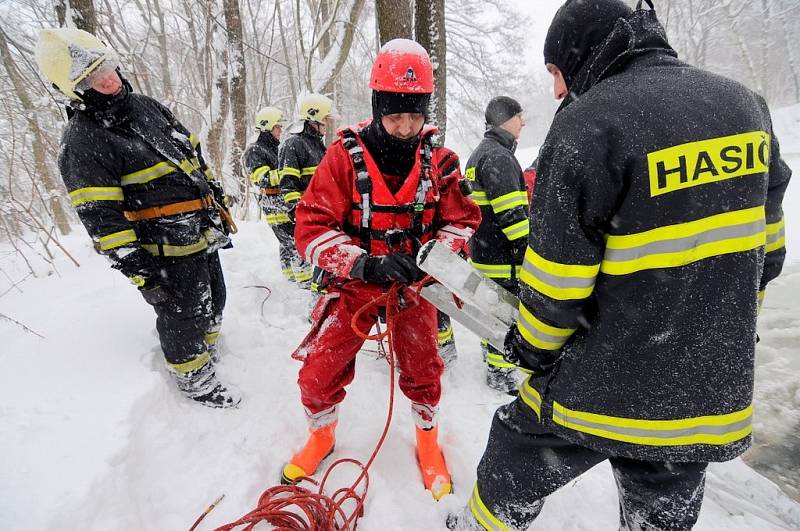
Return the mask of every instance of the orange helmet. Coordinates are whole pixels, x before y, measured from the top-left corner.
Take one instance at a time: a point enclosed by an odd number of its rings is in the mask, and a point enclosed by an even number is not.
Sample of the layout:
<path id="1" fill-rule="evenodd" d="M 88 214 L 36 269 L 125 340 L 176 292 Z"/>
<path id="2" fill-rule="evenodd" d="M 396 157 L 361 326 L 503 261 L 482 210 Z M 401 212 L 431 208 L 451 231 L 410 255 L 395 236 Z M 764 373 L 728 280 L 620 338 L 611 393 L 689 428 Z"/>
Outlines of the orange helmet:
<path id="1" fill-rule="evenodd" d="M 369 87 L 375 91 L 416 94 L 431 94 L 434 88 L 433 77 L 433 68 L 429 55 L 423 47 L 415 41 L 407 39 L 393 39 L 382 46 L 376 58 L 372 68 Z"/>

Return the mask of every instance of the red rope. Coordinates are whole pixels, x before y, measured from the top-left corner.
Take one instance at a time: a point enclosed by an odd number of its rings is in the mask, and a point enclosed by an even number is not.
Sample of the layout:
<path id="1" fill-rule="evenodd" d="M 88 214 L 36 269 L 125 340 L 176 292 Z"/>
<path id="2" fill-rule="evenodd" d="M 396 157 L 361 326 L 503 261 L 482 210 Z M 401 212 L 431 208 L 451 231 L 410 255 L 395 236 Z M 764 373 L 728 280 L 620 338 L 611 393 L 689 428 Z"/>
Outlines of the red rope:
<path id="1" fill-rule="evenodd" d="M 266 521 L 280 531 L 329 531 L 334 530 L 355 531 L 358 518 L 364 515 L 364 506 L 369 485 L 368 471 L 384 443 L 391 423 L 395 390 L 394 378 L 395 370 L 395 357 L 392 344 L 392 337 L 396 315 L 400 312 L 399 285 L 394 283 L 387 292 L 380 297 L 362 306 L 352 317 L 351 327 L 360 338 L 378 341 L 381 351 L 383 339 L 388 339 L 389 384 L 389 401 L 387 417 L 381 435 L 366 464 L 354 459 L 346 458 L 337 460 L 329 466 L 320 482 L 303 476 L 295 485 L 282 485 L 269 488 L 262 493 L 255 509 L 235 521 L 217 528 L 215 531 L 229 531 L 241 526 L 246 526 L 240 531 L 250 531 L 258 522 Z M 362 470 L 350 487 L 340 488 L 330 495 L 325 494 L 325 488 L 332 471 L 337 467 L 345 463 L 353 464 Z M 373 335 L 363 333 L 357 326 L 358 320 L 363 313 L 376 306 L 386 306 L 386 330 Z M 197 519 L 190 531 L 194 530 L 213 506 Z M 313 484 L 314 491 L 299 485 L 305 482 Z M 359 493 L 359 487 L 363 482 L 363 489 Z"/>

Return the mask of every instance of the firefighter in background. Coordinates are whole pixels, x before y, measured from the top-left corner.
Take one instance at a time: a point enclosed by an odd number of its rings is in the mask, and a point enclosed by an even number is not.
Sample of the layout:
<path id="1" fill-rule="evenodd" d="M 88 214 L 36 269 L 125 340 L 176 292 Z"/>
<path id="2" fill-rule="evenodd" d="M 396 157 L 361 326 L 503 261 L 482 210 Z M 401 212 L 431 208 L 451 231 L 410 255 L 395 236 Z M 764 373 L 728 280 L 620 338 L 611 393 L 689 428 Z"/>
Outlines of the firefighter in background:
<path id="1" fill-rule="evenodd" d="M 458 156 L 447 148 L 432 148 L 431 136 L 437 129 L 424 126 L 428 105 L 433 88 L 433 70 L 427 51 L 412 40 L 395 39 L 382 46 L 371 71 L 372 121 L 342 129 L 328 151 L 297 208 L 297 247 L 307 260 L 336 276 L 313 310 L 312 328 L 293 355 L 304 359 L 298 382 L 311 433 L 304 447 L 293 456 L 282 472 L 284 483 L 315 473 L 322 459 L 333 450 L 339 403 L 345 398 L 345 387 L 354 377 L 356 355 L 364 341 L 350 328 L 354 312 L 382 295 L 391 284 L 409 285 L 424 276 L 414 260 L 420 245 L 435 238 L 457 251 L 464 249 L 480 220 L 480 209 L 462 193 Z M 443 364 L 437 353 L 437 311 L 430 303 L 401 288 L 406 305 L 396 317 L 392 346 L 397 356 L 400 389 L 409 398 L 416 429 L 417 455 L 426 488 L 437 500 L 451 491 L 451 481 L 438 440 L 438 412 Z M 356 322 L 360 330 L 367 334 L 379 318 L 375 307 Z"/>
<path id="2" fill-rule="evenodd" d="M 268 224 L 272 229 L 279 243 L 279 259 L 283 276 L 290 281 L 295 281 L 292 265 L 292 259 L 295 255 L 294 236 L 294 226 L 290 221 L 281 193 L 280 186 L 278 149 L 283 125 L 282 112 L 274 107 L 266 107 L 259 110 L 255 117 L 256 128 L 259 132 L 259 137 L 244 151 L 243 164 L 251 182 L 258 190 L 258 203 Z"/>
<path id="3" fill-rule="evenodd" d="M 707 463 L 729 460 L 741 455 L 751 444 L 757 311 L 765 286 L 780 273 L 785 254 L 782 201 L 791 173 L 781 158 L 765 100 L 739 83 L 680 62 L 652 8 L 631 10 L 622 0 L 567 1 L 556 14 L 544 43 L 545 62 L 554 79 L 555 97 L 564 99 L 540 152 L 534 197 L 531 205 L 529 242 L 520 279 L 520 319 L 506 339 L 507 357 L 531 372 L 517 399 L 496 412 L 468 508 L 448 522 L 451 529 L 528 529 L 548 495 L 608 458 L 618 487 L 622 529 L 689 530 L 696 522 L 703 498 Z"/>
<path id="4" fill-rule="evenodd" d="M 333 102 L 326 96 L 319 94 L 307 94 L 299 101 L 299 115 L 300 121 L 294 124 L 287 130 L 289 134 L 282 144 L 279 155 L 280 188 L 293 238 L 295 227 L 295 210 L 298 202 L 307 188 L 326 150 L 324 139 L 332 120 L 332 112 Z M 300 257 L 293 244 L 292 267 L 295 281 L 303 287 L 311 288 L 312 272 L 311 264 Z"/>
<path id="5" fill-rule="evenodd" d="M 527 245 L 529 200 L 522 170 L 514 154 L 522 129 L 525 125 L 520 104 L 508 96 L 497 96 L 488 103 L 485 113 L 486 130 L 483 139 L 468 160 L 465 173 L 473 188 L 470 198 L 481 208 L 481 224 L 470 242 L 471 262 L 474 267 L 512 293 L 518 295 L 517 281 Z M 490 388 L 516 396 L 518 384 L 516 367 L 504 360 L 503 355 L 483 339 L 481 346 L 487 366 L 486 382 Z"/>
<path id="6" fill-rule="evenodd" d="M 215 373 L 216 347 L 227 292 L 217 249 L 230 246 L 229 231 L 236 228 L 224 222 L 224 192 L 202 158 L 198 139 L 179 122 L 168 109 L 150 97 L 133 93 L 130 85 L 120 73 L 118 56 L 95 36 L 76 28 L 45 29 L 39 33 L 36 55 L 41 72 L 68 100 L 69 121 L 62 136 L 58 165 L 70 199 L 98 251 L 137 286 L 145 301 L 154 307 L 157 317 L 156 325 L 167 366 L 182 394 L 204 405 L 223 408 L 234 407 L 241 401 L 237 390 L 220 382 Z"/>

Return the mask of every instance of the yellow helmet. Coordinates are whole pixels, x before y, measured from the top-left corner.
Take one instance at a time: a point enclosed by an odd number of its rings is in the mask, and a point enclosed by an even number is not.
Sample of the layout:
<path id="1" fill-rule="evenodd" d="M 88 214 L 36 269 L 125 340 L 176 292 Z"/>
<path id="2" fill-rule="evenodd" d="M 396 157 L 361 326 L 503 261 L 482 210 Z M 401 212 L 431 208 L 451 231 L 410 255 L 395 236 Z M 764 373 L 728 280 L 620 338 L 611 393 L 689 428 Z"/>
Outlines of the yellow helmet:
<path id="1" fill-rule="evenodd" d="M 118 61 L 117 54 L 95 36 L 85 31 L 74 28 L 55 28 L 40 30 L 35 54 L 39 68 L 46 78 L 52 83 L 70 100 L 83 101 L 75 92 L 76 87 L 91 73 L 104 62 L 109 60 Z"/>
<path id="2" fill-rule="evenodd" d="M 323 122 L 326 118 L 332 114 L 333 103 L 331 99 L 323 95 L 313 93 L 303 96 L 299 103 L 299 119 L 317 122 Z"/>
<path id="3" fill-rule="evenodd" d="M 274 107 L 264 107 L 257 112 L 255 118 L 256 125 L 255 126 L 257 130 L 268 132 L 272 130 L 277 125 L 283 124 L 283 116 L 281 111 Z"/>

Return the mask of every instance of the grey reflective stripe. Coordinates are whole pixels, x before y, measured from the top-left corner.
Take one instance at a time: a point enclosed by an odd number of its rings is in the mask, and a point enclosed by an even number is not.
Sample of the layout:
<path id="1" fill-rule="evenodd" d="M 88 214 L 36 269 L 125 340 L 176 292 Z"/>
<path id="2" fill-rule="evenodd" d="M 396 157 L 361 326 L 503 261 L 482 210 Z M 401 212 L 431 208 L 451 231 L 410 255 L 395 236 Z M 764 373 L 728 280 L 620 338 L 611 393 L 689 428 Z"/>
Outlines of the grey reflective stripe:
<path id="1" fill-rule="evenodd" d="M 625 427 L 604 423 L 590 421 L 574 417 L 563 412 L 557 407 L 553 408 L 553 418 L 555 422 L 579 430 L 574 426 L 579 426 L 629 437 L 660 439 L 666 440 L 675 438 L 700 435 L 725 435 L 747 429 L 752 423 L 752 414 L 741 420 L 731 423 L 722 425 L 706 424 L 678 429 L 652 429 Z"/>
<path id="2" fill-rule="evenodd" d="M 782 226 L 779 231 L 773 234 L 767 234 L 766 245 L 774 244 L 775 243 L 782 238 L 785 237 L 785 226 Z"/>
<path id="3" fill-rule="evenodd" d="M 634 260 L 647 256 L 688 251 L 706 244 L 713 243 L 730 239 L 757 235 L 765 230 L 765 223 L 763 219 L 742 224 L 712 229 L 687 237 L 654 242 L 627 249 L 614 249 L 606 248 L 604 261 L 617 262 L 622 262 Z"/>
<path id="4" fill-rule="evenodd" d="M 536 266 L 533 262 L 526 258 L 523 263 L 522 269 L 542 282 L 551 286 L 559 288 L 592 288 L 596 280 L 596 276 L 587 278 L 577 277 L 566 277 L 554 275 L 543 270 Z"/>
<path id="5" fill-rule="evenodd" d="M 505 206 L 512 203 L 518 203 L 523 199 L 523 195 L 515 195 L 501 201 L 493 200 L 490 201 L 493 209 L 498 210 L 502 209 Z M 524 192 L 520 192 L 517 194 L 524 194 L 524 199 L 526 205 L 527 203 L 527 194 Z M 522 205 L 516 205 L 519 206 L 524 206 Z"/>
<path id="6" fill-rule="evenodd" d="M 491 513 L 482 500 L 478 491 L 478 487 L 476 483 L 469 501 L 469 507 L 473 516 L 482 527 L 488 531 L 509 531 L 509 528 L 501 522 Z"/>
<path id="7" fill-rule="evenodd" d="M 175 172 L 176 168 L 171 162 L 161 162 L 151 167 L 126 175 L 121 178 L 121 182 L 122 186 L 126 186 L 136 184 L 142 184 Z"/>
<path id="8" fill-rule="evenodd" d="M 522 313 L 521 313 L 518 321 L 518 325 L 522 325 L 529 334 L 542 341 L 547 343 L 551 343 L 559 345 L 563 345 L 569 337 L 567 336 L 560 336 L 547 334 L 537 329 L 527 322 Z"/>
<path id="9" fill-rule="evenodd" d="M 541 406 L 542 402 L 541 397 L 537 391 L 530 385 L 530 378 L 528 378 L 519 388 L 520 397 L 528 406 L 532 408 L 538 417 L 541 418 Z"/>

